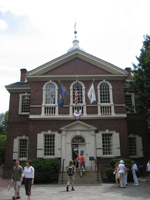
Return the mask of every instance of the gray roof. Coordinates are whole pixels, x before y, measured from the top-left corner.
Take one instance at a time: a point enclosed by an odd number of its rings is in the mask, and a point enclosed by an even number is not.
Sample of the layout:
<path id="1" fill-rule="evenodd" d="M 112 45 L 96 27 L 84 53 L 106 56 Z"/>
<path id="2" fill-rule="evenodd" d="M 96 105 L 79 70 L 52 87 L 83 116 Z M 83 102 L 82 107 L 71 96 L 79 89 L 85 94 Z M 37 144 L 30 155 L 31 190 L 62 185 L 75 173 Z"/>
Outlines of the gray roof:
<path id="1" fill-rule="evenodd" d="M 30 83 L 29 82 L 19 81 L 21 82 L 17 82 L 4 86 L 7 87 L 12 87 L 17 86 L 15 87 L 19 86 L 17 87 L 24 86 L 30 86 Z"/>

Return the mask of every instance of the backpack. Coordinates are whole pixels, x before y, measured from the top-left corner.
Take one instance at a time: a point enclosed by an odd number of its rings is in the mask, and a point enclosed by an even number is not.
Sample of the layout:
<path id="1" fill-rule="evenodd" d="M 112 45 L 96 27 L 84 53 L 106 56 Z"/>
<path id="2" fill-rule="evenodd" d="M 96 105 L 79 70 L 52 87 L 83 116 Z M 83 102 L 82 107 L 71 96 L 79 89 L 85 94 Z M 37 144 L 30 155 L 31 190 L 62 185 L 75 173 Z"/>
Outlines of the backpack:
<path id="1" fill-rule="evenodd" d="M 82 163 L 85 163 L 85 161 L 83 157 L 82 158 Z"/>
<path id="2" fill-rule="evenodd" d="M 70 165 L 69 167 L 68 165 L 67 172 L 68 176 L 73 176 L 74 174 L 74 167 Z"/>

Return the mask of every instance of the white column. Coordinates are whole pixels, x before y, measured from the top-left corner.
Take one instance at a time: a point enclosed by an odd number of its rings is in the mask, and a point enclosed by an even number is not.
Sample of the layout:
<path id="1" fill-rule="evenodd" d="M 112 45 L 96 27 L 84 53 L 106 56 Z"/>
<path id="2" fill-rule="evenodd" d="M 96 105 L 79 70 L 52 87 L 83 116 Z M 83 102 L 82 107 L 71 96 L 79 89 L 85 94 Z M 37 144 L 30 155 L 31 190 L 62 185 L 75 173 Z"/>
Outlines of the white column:
<path id="1" fill-rule="evenodd" d="M 63 160 L 64 158 L 66 162 L 66 155 L 65 157 L 66 153 L 65 154 L 66 150 L 66 132 L 64 131 L 62 131 L 62 139 L 61 152 L 61 170 L 63 167 Z M 64 168 L 65 166 L 65 161 L 64 163 Z"/>

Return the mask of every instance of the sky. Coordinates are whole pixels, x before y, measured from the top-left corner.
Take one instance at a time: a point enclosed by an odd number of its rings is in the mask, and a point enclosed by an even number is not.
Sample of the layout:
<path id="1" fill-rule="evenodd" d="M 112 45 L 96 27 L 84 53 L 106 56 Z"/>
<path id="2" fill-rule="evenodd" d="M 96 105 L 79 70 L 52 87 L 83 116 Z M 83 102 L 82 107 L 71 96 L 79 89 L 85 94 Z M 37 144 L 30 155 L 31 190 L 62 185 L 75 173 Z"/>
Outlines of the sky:
<path id="1" fill-rule="evenodd" d="M 66 53 L 69 48 L 72 47 L 72 42 L 74 39 L 74 25 L 76 21 L 77 37 L 79 41 L 79 46 L 83 48 L 88 53 L 100 58 L 121 68 L 132 67 L 132 63 L 137 63 L 135 56 L 139 56 L 142 45 L 144 35 L 149 34 L 150 36 L 149 16 L 150 0 L 91 0 L 78 0 L 74 1 L 70 0 L 11 0 L 1 0 L 0 3 L 0 95 L 0 113 L 7 111 L 9 108 L 9 94 L 4 86 L 16 82 L 20 81 L 20 69 L 25 68 L 29 71 L 45 63 Z"/>

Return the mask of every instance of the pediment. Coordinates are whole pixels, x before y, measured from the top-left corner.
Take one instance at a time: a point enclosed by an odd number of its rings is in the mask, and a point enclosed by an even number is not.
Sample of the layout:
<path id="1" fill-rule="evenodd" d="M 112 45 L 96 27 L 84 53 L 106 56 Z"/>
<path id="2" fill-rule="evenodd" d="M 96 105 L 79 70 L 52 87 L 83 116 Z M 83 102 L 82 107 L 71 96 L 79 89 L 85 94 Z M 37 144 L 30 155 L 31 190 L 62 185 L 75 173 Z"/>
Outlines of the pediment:
<path id="1" fill-rule="evenodd" d="M 105 61 L 89 54 L 78 49 L 74 50 L 61 56 L 34 69 L 30 71 L 26 74 L 27 77 L 36 76 L 56 75 L 56 74 L 58 71 L 58 67 L 62 69 L 60 70 L 63 71 L 64 75 L 66 75 L 62 68 L 63 65 L 65 65 L 65 63 L 74 61 L 78 59 L 79 60 L 80 58 L 80 61 L 85 62 L 91 64 L 95 67 L 95 69 L 97 68 L 98 73 L 106 74 L 121 75 L 128 75 L 128 72 L 120 68 Z M 77 73 L 75 69 L 74 68 L 74 73 L 78 74 L 79 72 Z"/>
<path id="2" fill-rule="evenodd" d="M 63 131 L 63 130 L 67 131 L 65 130 L 89 130 L 87 131 L 92 130 L 96 130 L 97 128 L 83 122 L 79 121 L 76 121 L 72 123 L 67 125 L 68 126 L 65 126 L 59 129 Z"/>

